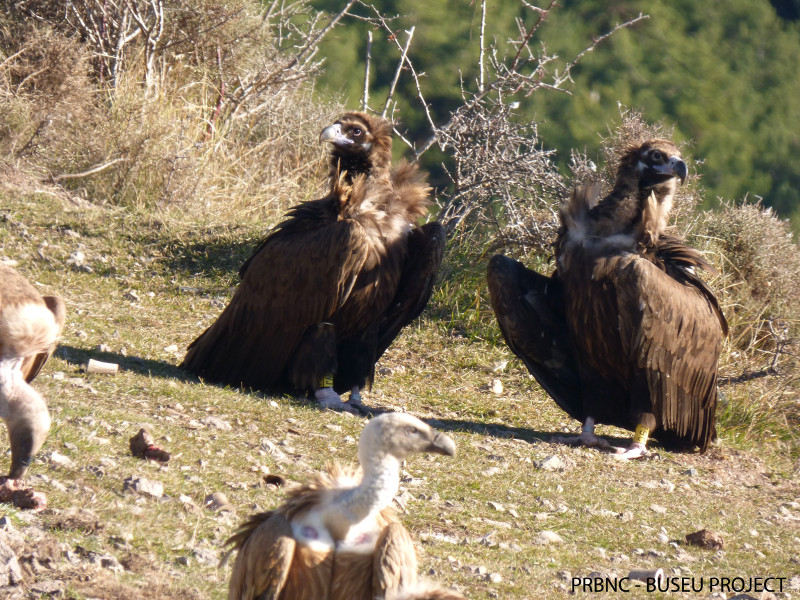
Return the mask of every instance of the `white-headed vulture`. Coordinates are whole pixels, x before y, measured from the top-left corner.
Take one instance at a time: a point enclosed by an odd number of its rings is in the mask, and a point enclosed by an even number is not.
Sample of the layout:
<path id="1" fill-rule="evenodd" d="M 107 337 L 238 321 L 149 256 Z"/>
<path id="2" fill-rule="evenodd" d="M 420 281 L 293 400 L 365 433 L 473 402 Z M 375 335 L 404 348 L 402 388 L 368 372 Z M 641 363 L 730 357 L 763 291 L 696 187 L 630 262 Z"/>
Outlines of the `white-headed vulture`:
<path id="1" fill-rule="evenodd" d="M 27 470 L 33 456 L 41 447 L 49 431 L 50 419 L 46 403 L 42 397 L 30 384 L 55 348 L 65 321 L 65 309 L 63 301 L 56 297 L 44 297 L 21 275 L 9 266 L 0 263 L 0 415 L 7 426 L 11 448 L 11 464 L 9 475 L 0 479 L 0 498 L 25 507 L 44 508 L 44 496 L 22 487 L 20 482 Z"/>
<path id="2" fill-rule="evenodd" d="M 492 257 L 488 269 L 489 292 L 497 320 L 508 345 L 563 410 L 584 424 L 578 443 L 608 447 L 608 443 L 594 436 L 594 423 L 618 426 L 636 432 L 628 449 L 614 449 L 621 458 L 635 458 L 647 454 L 645 445 L 649 434 L 668 447 L 707 449 L 716 436 L 717 364 L 727 324 L 715 295 L 696 273 L 696 269 L 713 270 L 699 252 L 664 231 L 677 185 L 687 177 L 687 167 L 674 143 L 657 139 L 628 149 L 621 158 L 612 192 L 598 201 L 599 185 L 577 188 L 560 212 L 561 225 L 555 246 L 556 268 L 551 278 L 540 275 L 503 256 Z"/>
<path id="3" fill-rule="evenodd" d="M 437 453 L 452 456 L 456 452 L 453 439 L 435 431 L 422 421 L 405 413 L 385 413 L 369 421 L 362 432 L 357 449 L 361 474 L 333 465 L 309 482 L 290 491 L 286 502 L 274 510 L 256 515 L 243 525 L 229 541 L 237 553 L 229 585 L 228 600 L 365 600 L 382 599 L 388 594 L 413 590 L 417 583 L 417 559 L 412 539 L 398 519 L 390 505 L 399 488 L 402 460 L 414 453 Z"/>
<path id="4" fill-rule="evenodd" d="M 242 279 L 229 305 L 214 323 L 190 345 L 181 367 L 208 381 L 270 392 L 313 391 L 322 407 L 354 411 L 361 408 L 359 390 L 372 381 L 375 363 L 404 326 L 419 315 L 428 301 L 444 249 L 444 230 L 436 221 L 419 227 L 416 221 L 427 213 L 430 189 L 416 166 L 403 162 L 391 167 L 392 126 L 388 121 L 370 114 L 349 112 L 321 132 L 320 141 L 332 145 L 329 167 L 330 191 L 325 197 L 294 206 L 239 270 Z M 338 394 L 351 391 L 349 402 L 343 403 Z"/>

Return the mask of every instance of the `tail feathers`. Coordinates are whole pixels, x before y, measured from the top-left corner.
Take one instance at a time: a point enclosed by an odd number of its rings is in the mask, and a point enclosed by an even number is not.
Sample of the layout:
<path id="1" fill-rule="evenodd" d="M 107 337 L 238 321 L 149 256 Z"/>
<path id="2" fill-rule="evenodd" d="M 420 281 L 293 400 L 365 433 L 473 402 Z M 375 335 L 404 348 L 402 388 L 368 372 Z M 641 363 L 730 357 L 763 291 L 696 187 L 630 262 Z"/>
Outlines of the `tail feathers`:
<path id="1" fill-rule="evenodd" d="M 32 303 L 24 303 L 5 307 L 0 312 L 0 346 L 4 355 L 24 357 L 36 354 L 49 352 L 58 337 L 61 328 L 57 322 L 53 312 L 44 304 Z"/>

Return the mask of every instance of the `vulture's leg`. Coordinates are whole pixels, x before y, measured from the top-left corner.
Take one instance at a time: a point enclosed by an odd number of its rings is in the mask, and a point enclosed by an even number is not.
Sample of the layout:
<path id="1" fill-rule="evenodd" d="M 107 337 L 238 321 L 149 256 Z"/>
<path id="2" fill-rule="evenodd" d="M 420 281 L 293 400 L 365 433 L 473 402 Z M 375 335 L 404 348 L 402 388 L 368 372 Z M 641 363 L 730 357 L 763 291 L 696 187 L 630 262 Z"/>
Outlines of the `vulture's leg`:
<path id="1" fill-rule="evenodd" d="M 509 347 L 523 362 L 539 383 L 563 410 L 575 419 L 583 420 L 585 415 L 581 393 L 580 378 L 568 332 L 567 321 L 564 312 L 564 295 L 561 280 L 544 276 L 524 267 L 521 263 L 497 254 L 489 262 L 487 276 L 491 302 L 500 328 Z"/>
<path id="2" fill-rule="evenodd" d="M 589 416 L 585 419 L 580 436 L 575 436 L 559 437 L 553 438 L 556 442 L 574 446 L 582 446 L 602 449 L 603 450 L 617 450 L 609 442 L 602 438 L 598 437 L 594 434 L 595 424 L 595 419 Z"/>
<path id="3" fill-rule="evenodd" d="M 446 239 L 444 228 L 437 222 L 432 222 L 411 230 L 407 239 L 408 250 L 396 293 L 388 307 L 379 320 L 376 360 L 383 354 L 404 327 L 420 315 L 430 299 L 436 275 L 441 263 Z"/>
<path id="4" fill-rule="evenodd" d="M 359 334 L 338 342 L 337 353 L 339 368 L 335 377 L 334 388 L 339 393 L 350 393 L 350 398 L 346 404 L 352 412 L 357 412 L 363 414 L 370 414 L 369 409 L 362 404 L 361 390 L 371 384 L 374 374 L 374 366 L 377 359 L 376 352 L 378 332 L 378 323 L 374 322 Z"/>
<path id="5" fill-rule="evenodd" d="M 289 381 L 293 388 L 300 390 L 314 390 L 315 398 L 322 408 L 355 412 L 344 403 L 333 388 L 334 376 L 337 370 L 336 334 L 335 328 L 331 323 L 323 322 L 307 329 L 294 352 L 288 371 Z"/>
<path id="6" fill-rule="evenodd" d="M 41 447 L 47 435 L 50 424 L 50 418 L 46 404 L 40 394 L 26 382 L 22 370 L 23 359 L 19 356 L 10 358 L 0 358 L 0 417 L 6 422 L 11 448 L 11 465 L 9 476 L 0 478 L 0 501 L 10 501 L 19 507 L 40 510 L 46 506 L 46 496 L 21 485 L 20 480 L 24 477 L 33 456 Z"/>
<path id="7" fill-rule="evenodd" d="M 646 447 L 646 444 L 650 433 L 655 429 L 656 423 L 655 416 L 651 413 L 639 413 L 636 419 L 636 427 L 632 442 L 627 448 L 616 448 L 617 453 L 615 457 L 621 460 L 628 460 L 646 457 L 650 454 Z"/>

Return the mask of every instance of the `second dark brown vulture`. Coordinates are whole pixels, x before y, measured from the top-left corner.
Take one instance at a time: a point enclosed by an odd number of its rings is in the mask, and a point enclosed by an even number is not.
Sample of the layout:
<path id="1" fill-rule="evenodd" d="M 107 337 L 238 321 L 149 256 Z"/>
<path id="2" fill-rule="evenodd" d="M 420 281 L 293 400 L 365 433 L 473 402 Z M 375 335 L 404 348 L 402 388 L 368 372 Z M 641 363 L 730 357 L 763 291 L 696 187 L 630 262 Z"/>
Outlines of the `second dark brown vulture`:
<path id="1" fill-rule="evenodd" d="M 717 365 L 727 324 L 715 295 L 697 274 L 696 269 L 712 270 L 699 252 L 664 231 L 678 183 L 686 178 L 687 168 L 677 148 L 668 140 L 652 140 L 628 150 L 621 158 L 613 191 L 598 201 L 599 185 L 577 189 L 561 211 L 561 225 L 556 244 L 556 272 L 549 278 L 503 256 L 493 256 L 487 269 L 492 306 L 508 345 L 563 410 L 584 424 L 578 442 L 589 445 L 609 446 L 594 435 L 594 423 L 614 425 L 636 432 L 628 449 L 614 449 L 622 459 L 645 456 L 648 435 L 669 446 L 705 450 L 716 437 Z"/>
<path id="2" fill-rule="evenodd" d="M 403 162 L 391 168 L 392 125 L 384 119 L 362 113 L 348 113 L 321 132 L 320 141 L 330 143 L 332 149 L 329 166 L 330 192 L 325 197 L 294 206 L 240 269 L 241 282 L 229 305 L 214 323 L 190 345 L 182 367 L 208 381 L 272 392 L 313 391 L 322 407 L 354 411 L 361 408 L 360 390 L 372 381 L 375 363 L 404 326 L 419 315 L 428 301 L 443 252 L 445 238 L 443 228 L 436 221 L 418 227 L 417 220 L 427 213 L 429 189 L 416 165 Z M 338 395 L 350 391 L 350 399 L 345 404 Z"/>

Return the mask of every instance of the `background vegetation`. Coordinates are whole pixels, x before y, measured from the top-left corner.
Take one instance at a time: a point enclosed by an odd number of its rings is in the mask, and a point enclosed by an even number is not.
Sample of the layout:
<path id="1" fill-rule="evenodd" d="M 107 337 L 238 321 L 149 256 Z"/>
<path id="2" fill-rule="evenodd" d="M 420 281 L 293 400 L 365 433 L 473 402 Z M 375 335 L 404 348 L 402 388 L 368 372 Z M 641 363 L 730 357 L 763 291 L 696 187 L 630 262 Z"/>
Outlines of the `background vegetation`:
<path id="1" fill-rule="evenodd" d="M 642 110 L 649 120 L 674 124 L 677 139 L 691 143 L 695 155 L 703 160 L 704 207 L 719 206 L 720 199 L 760 198 L 800 229 L 800 182 L 794 158 L 800 149 L 800 139 L 796 125 L 800 120 L 800 83 L 794 69 L 800 58 L 800 23 L 788 2 L 775 7 L 767 0 L 713 0 L 699 4 L 686 0 L 649 2 L 634 0 L 614 2 L 566 0 L 548 15 L 547 25 L 537 38 L 555 58 L 547 70 L 558 71 L 594 38 L 619 23 L 643 13 L 651 17 L 615 35 L 598 51 L 586 56 L 573 72 L 574 85 L 565 88 L 568 93 L 537 93 L 527 100 L 519 96 L 507 100 L 522 100 L 518 118 L 537 121 L 543 144 L 558 151 L 558 163 L 564 171 L 573 148 L 597 156 L 601 135 L 618 122 L 618 105 Z M 379 3 L 384 13 L 400 15 L 396 26 L 398 33 L 414 25 L 417 29 L 408 55 L 426 73 L 421 85 L 432 112 L 441 119 L 461 103 L 460 85 L 472 86 L 477 79 L 481 12 L 481 2 L 393 0 Z M 335 91 L 352 106 L 361 100 L 367 24 L 352 21 L 335 30 L 323 43 L 323 52 L 330 58 L 320 79 L 322 87 Z M 495 0 L 487 3 L 487 31 L 500 41 L 517 35 L 514 19 L 527 13 L 516 0 Z M 388 88 L 397 56 L 385 36 L 377 36 L 373 48 L 372 83 L 376 91 Z M 416 110 L 402 110 L 403 122 L 414 140 L 428 135 L 424 115 Z M 413 108 L 417 94 L 413 82 L 407 78 L 398 90 L 404 107 Z M 314 5 L 332 10 L 340 3 L 330 0 L 313 0 Z M 436 169 L 440 156 L 425 158 L 426 166 Z"/>
<path id="2" fill-rule="evenodd" d="M 478 598 L 566 596 L 570 574 L 626 574 L 630 568 L 663 566 L 673 573 L 741 574 L 757 563 L 768 573 L 795 575 L 800 521 L 797 348 L 800 319 L 800 253 L 786 221 L 798 203 L 768 190 L 792 190 L 796 86 L 791 67 L 798 45 L 792 4 L 748 3 L 621 3 L 611 12 L 589 1 L 543 11 L 509 1 L 487 3 L 484 43 L 480 43 L 483 4 L 456 1 L 383 3 L 379 9 L 354 2 L 343 4 L 184 0 L 163 4 L 155 0 L 27 0 L 3 3 L 0 36 L 0 259 L 10 261 L 44 291 L 65 297 L 69 316 L 62 347 L 37 383 L 51 404 L 55 425 L 33 471 L 33 483 L 48 494 L 53 509 L 34 517 L 0 507 L 25 534 L 15 547 L 24 565 L 24 587 L 2 592 L 34 595 L 55 579 L 67 597 L 166 598 L 223 597 L 228 571 L 215 567 L 222 543 L 245 513 L 277 504 L 281 493 L 262 482 L 266 471 L 298 481 L 331 456 L 352 461 L 360 423 L 344 415 L 321 413 L 305 402 L 202 385 L 176 369 L 186 345 L 213 321 L 234 291 L 238 266 L 288 206 L 320 194 L 325 158 L 316 136 L 340 111 L 360 104 L 367 31 L 373 33 L 369 107 L 397 117 L 398 127 L 439 183 L 438 212 L 451 233 L 446 258 L 427 313 L 390 350 L 368 402 L 382 408 L 410 410 L 454 434 L 465 458 L 451 463 L 411 462 L 404 485 L 408 524 L 421 544 L 423 571 Z M 488 304 L 484 262 L 495 250 L 512 254 L 547 272 L 557 206 L 572 185 L 592 177 L 609 182 L 621 147 L 656 133 L 684 141 L 692 172 L 677 201 L 674 224 L 720 271 L 711 280 L 733 328 L 721 360 L 720 441 L 709 456 L 661 454 L 663 460 L 620 466 L 595 451 L 572 450 L 548 443 L 551 433 L 575 430 L 505 348 Z M 145 423 L 175 455 L 168 467 L 137 462 L 128 454 L 127 440 Z M 720 554 L 687 547 L 682 536 L 703 526 L 719 530 L 730 545 Z M 159 499 L 122 491 L 131 475 L 157 479 L 166 487 Z M 88 357 L 120 363 L 121 375 L 110 379 L 82 372 Z M 208 493 L 223 490 L 238 515 L 202 506 Z M 605 38 L 598 37 L 642 9 L 651 15 Z M 553 455 L 563 463 L 552 472 L 536 464 Z M 781 211 L 742 200 L 759 194 Z M 396 69 L 413 27 L 408 60 Z M 557 531 L 563 542 L 544 539 L 542 531 Z M 397 138 L 396 154 L 412 154 Z M 716 212 L 704 210 L 724 193 Z"/>

